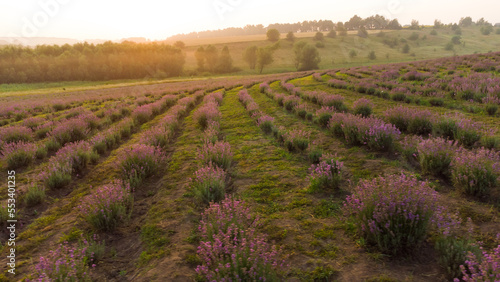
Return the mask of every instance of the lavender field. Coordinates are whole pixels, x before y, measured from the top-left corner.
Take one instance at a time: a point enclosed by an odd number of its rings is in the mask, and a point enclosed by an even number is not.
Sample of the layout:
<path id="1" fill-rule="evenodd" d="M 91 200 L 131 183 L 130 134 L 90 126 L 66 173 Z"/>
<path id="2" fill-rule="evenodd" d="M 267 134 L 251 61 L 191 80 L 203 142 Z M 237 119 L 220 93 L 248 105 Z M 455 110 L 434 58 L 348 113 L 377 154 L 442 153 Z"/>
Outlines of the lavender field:
<path id="1" fill-rule="evenodd" d="M 252 77 L 191 81 L 51 94 L 5 95 L 1 97 L 0 122 L 1 170 L 15 173 L 17 197 L 2 193 L 1 230 L 3 273 L 0 278 L 6 281 L 423 281 L 500 281 L 500 133 L 499 108 L 500 102 L 500 53 L 493 52 L 423 61 Z M 9 253 L 7 219 L 18 219 L 16 243 L 17 265 L 15 277 L 8 273 Z M 15 215 L 9 208 L 13 198 L 17 207 Z"/>

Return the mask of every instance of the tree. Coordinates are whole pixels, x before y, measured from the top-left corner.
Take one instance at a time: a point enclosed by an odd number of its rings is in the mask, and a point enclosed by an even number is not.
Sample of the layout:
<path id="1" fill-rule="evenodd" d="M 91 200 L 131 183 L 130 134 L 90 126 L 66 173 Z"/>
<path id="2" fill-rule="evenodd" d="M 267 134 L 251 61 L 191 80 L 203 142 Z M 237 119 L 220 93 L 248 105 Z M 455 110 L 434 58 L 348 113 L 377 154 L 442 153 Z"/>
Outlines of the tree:
<path id="1" fill-rule="evenodd" d="M 471 17 L 464 17 L 466 18 L 461 18 L 459 22 L 459 25 L 463 27 L 467 27 L 472 25 L 473 23 L 473 22 Z"/>
<path id="2" fill-rule="evenodd" d="M 476 23 L 476 24 L 482 26 L 480 25 L 484 25 L 488 22 L 483 18 L 480 18 Z"/>
<path id="3" fill-rule="evenodd" d="M 349 56 L 351 59 L 357 56 L 357 52 L 353 49 L 351 49 L 349 53 Z"/>
<path id="4" fill-rule="evenodd" d="M 271 49 L 267 48 L 258 48 L 257 53 L 257 65 L 259 69 L 259 73 L 262 73 L 264 67 L 272 63 L 273 61 L 273 52 Z"/>
<path id="5" fill-rule="evenodd" d="M 434 21 L 434 29 L 441 29 L 439 28 L 443 27 L 443 25 L 441 21 L 437 19 Z"/>
<path id="6" fill-rule="evenodd" d="M 185 47 L 185 43 L 182 41 L 176 41 L 173 45 L 178 48 L 180 49 L 184 49 Z"/>
<path id="7" fill-rule="evenodd" d="M 305 70 L 318 69 L 318 65 L 321 60 L 319 54 L 318 50 L 314 46 L 308 45 L 306 42 L 302 41 L 294 44 L 295 62 L 296 69 L 301 71 Z"/>
<path id="8" fill-rule="evenodd" d="M 375 51 L 370 51 L 368 57 L 370 60 L 375 60 L 376 58 L 376 56 Z"/>
<path id="9" fill-rule="evenodd" d="M 461 42 L 461 36 L 457 35 L 456 35 L 452 37 L 451 42 L 456 45 L 459 45 Z"/>
<path id="10" fill-rule="evenodd" d="M 365 28 L 365 26 L 364 28 L 363 26 L 359 28 L 357 35 L 360 37 L 364 38 L 368 37 L 368 33 Z"/>
<path id="11" fill-rule="evenodd" d="M 484 35 L 488 35 L 493 31 L 493 27 L 490 25 L 483 25 L 480 29 L 481 33 Z"/>
<path id="12" fill-rule="evenodd" d="M 322 32 L 317 32 L 313 38 L 313 40 L 319 41 L 323 41 L 324 40 L 324 36 Z"/>
<path id="13" fill-rule="evenodd" d="M 402 49 L 402 53 L 409 53 L 410 49 L 410 46 L 407 44 L 405 44 Z"/>
<path id="14" fill-rule="evenodd" d="M 195 57 L 197 62 L 198 68 L 198 70 L 202 71 L 204 70 L 205 58 L 205 51 L 203 47 L 204 46 L 200 46 L 195 52 Z"/>
<path id="15" fill-rule="evenodd" d="M 335 38 L 337 35 L 336 31 L 335 30 L 331 30 L 327 35 L 327 37 L 331 38 Z"/>
<path id="16" fill-rule="evenodd" d="M 399 23 L 397 19 L 394 19 L 390 21 L 386 28 L 392 30 L 398 30 L 402 29 L 402 27 Z"/>
<path id="17" fill-rule="evenodd" d="M 218 52 L 215 46 L 211 45 L 208 45 L 205 50 L 205 59 L 209 69 L 213 72 L 215 70 L 218 60 Z"/>
<path id="18" fill-rule="evenodd" d="M 289 42 L 294 42 L 296 38 L 293 32 L 291 31 L 287 33 L 286 40 L 291 41 Z"/>
<path id="19" fill-rule="evenodd" d="M 411 22 L 410 29 L 416 30 L 420 29 L 419 21 L 418 21 L 414 19 Z"/>
<path id="20" fill-rule="evenodd" d="M 231 72 L 233 70 L 232 59 L 230 55 L 229 50 L 227 46 L 224 46 L 219 57 L 218 62 L 217 68 L 218 72 L 223 73 Z"/>
<path id="21" fill-rule="evenodd" d="M 267 36 L 268 40 L 274 42 L 279 40 L 280 38 L 280 32 L 276 29 L 269 29 L 266 34 L 267 34 Z"/>
<path id="22" fill-rule="evenodd" d="M 338 22 L 336 26 L 336 31 L 339 32 L 340 37 L 341 36 L 345 36 L 347 35 L 347 31 L 342 22 Z"/>
<path id="23" fill-rule="evenodd" d="M 349 21 L 345 23 L 345 27 L 350 30 L 356 30 L 360 28 L 363 24 L 363 19 L 360 17 L 356 15 L 354 15 Z"/>
<path id="24" fill-rule="evenodd" d="M 255 69 L 257 61 L 257 50 L 258 50 L 257 46 L 249 46 L 251 47 L 247 47 L 245 51 L 244 50 L 243 58 L 248 64 L 250 69 Z"/>

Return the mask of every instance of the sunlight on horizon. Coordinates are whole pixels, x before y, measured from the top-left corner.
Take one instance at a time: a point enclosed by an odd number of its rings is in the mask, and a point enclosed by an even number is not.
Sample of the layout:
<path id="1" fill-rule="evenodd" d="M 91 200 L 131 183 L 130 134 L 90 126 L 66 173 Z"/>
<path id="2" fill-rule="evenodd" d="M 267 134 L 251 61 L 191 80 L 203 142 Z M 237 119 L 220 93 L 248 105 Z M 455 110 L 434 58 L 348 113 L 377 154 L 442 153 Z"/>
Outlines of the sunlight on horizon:
<path id="1" fill-rule="evenodd" d="M 473 3 L 464 0 L 439 2 L 427 0 L 419 1 L 400 0 L 372 1 L 366 0 L 339 4 L 331 1 L 308 1 L 306 5 L 300 1 L 264 1 L 222 0 L 187 2 L 161 2 L 150 0 L 139 2 L 134 1 L 106 2 L 91 0 L 83 2 L 71 0 L 31 0 L 18 2 L 0 2 L 0 37 L 57 37 L 82 39 L 118 39 L 132 37 L 143 37 L 153 40 L 161 40 L 176 34 L 196 31 L 213 30 L 231 27 L 241 27 L 251 24 L 292 23 L 307 20 L 319 20 L 346 21 L 355 15 L 363 17 L 379 14 L 391 19 L 396 18 L 403 24 L 409 24 L 412 19 L 419 20 L 421 24 L 432 24 L 435 19 L 440 19 L 443 23 L 456 22 L 462 17 L 470 16 L 475 20 L 483 17 L 492 23 L 500 22 L 500 17 L 497 12 L 500 8 L 500 4 L 492 0 L 486 0 Z"/>

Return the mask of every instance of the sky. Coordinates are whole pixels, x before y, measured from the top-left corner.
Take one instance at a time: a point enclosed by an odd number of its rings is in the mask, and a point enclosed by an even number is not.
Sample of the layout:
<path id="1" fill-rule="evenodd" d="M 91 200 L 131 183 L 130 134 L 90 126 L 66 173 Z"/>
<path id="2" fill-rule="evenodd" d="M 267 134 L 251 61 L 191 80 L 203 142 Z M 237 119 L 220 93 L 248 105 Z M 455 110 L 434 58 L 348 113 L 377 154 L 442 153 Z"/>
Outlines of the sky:
<path id="1" fill-rule="evenodd" d="M 390 19 L 397 18 L 401 24 L 409 24 L 413 18 L 421 24 L 432 25 L 436 18 L 445 23 L 458 22 L 461 17 L 471 16 L 474 21 L 482 17 L 494 24 L 500 22 L 500 1 L 496 0 L 354 0 L 347 1 L 327 0 L 191 0 L 184 1 L 122 0 L 0 0 L 0 37 L 48 37 L 71 38 L 80 40 L 91 39 L 106 39 L 115 40 L 132 37 L 144 37 L 151 40 L 162 40 L 176 34 L 197 31 L 221 29 L 229 27 L 242 27 L 249 24 L 291 23 L 307 20 L 317 20 L 348 21 L 354 14 L 364 18 L 378 13 Z"/>

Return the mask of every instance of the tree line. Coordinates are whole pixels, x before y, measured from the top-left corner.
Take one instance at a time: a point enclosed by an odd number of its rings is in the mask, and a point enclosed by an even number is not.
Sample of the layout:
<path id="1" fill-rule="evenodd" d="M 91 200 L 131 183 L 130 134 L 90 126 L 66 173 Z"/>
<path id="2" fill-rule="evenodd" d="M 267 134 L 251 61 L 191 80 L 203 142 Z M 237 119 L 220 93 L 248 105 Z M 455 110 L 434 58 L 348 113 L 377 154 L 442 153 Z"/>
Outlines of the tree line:
<path id="1" fill-rule="evenodd" d="M 230 28 L 197 32 L 193 32 L 186 34 L 180 34 L 170 37 L 169 40 L 177 40 L 199 38 L 208 38 L 215 37 L 236 36 L 247 35 L 266 34 L 267 30 L 271 29 L 275 29 L 282 33 L 292 32 L 329 31 L 336 29 L 339 31 L 346 30 L 356 30 L 362 27 L 366 29 L 381 29 L 396 30 L 402 28 L 397 19 L 390 20 L 380 15 L 371 16 L 364 19 L 356 15 L 348 21 L 344 22 L 340 21 L 336 23 L 330 20 L 308 21 L 293 23 L 277 23 L 271 24 L 266 27 L 260 24 L 258 25 L 250 25 L 240 28 Z"/>
<path id="2" fill-rule="evenodd" d="M 80 43 L 72 45 L 67 44 L 62 46 L 52 45 L 41 45 L 34 48 L 8 45 L 0 47 L 0 83 L 24 83 L 85 80 L 89 81 L 119 79 L 126 79 L 150 77 L 168 77 L 181 75 L 185 61 L 185 56 L 179 48 L 170 45 L 157 43 L 145 44 L 130 42 L 114 43 L 110 41 L 101 44 Z"/>

